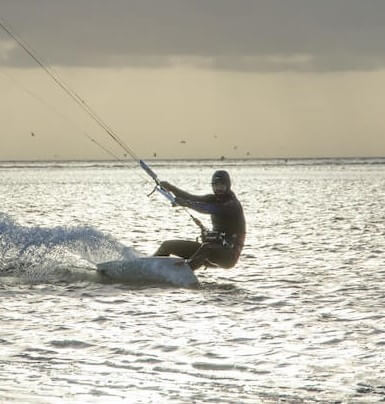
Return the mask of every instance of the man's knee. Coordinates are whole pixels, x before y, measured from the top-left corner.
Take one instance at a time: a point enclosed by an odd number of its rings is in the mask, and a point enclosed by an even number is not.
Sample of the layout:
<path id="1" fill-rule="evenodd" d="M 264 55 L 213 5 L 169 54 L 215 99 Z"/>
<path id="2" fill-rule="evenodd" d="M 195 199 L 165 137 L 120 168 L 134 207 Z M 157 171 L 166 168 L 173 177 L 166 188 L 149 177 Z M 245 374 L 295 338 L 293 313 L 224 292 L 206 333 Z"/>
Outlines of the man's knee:
<path id="1" fill-rule="evenodd" d="M 172 241 L 168 240 L 167 240 L 163 242 L 162 243 L 154 255 L 159 256 L 169 256 L 171 252 L 171 248 Z"/>

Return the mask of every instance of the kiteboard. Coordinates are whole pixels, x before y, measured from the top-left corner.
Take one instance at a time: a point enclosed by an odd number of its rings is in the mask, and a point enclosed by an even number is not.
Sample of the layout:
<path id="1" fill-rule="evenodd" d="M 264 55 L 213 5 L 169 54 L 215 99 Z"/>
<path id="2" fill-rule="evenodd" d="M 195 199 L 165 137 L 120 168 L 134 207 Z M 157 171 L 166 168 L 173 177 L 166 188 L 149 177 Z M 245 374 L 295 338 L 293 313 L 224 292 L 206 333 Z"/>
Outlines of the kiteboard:
<path id="1" fill-rule="evenodd" d="M 165 284 L 183 287 L 193 287 L 198 285 L 199 281 L 189 266 L 180 258 L 166 257 L 143 257 L 128 260 L 116 261 L 111 261 L 97 264 L 97 272 L 110 279 L 118 282 L 142 284 Z"/>

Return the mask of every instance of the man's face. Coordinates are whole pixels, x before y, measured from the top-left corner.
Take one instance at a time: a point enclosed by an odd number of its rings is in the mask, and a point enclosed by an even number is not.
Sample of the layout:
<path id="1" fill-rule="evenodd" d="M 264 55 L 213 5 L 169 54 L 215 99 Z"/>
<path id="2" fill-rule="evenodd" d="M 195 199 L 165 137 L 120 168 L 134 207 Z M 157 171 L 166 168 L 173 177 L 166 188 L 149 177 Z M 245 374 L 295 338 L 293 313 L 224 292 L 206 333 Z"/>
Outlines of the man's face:
<path id="1" fill-rule="evenodd" d="M 224 195 L 227 191 L 227 186 L 224 182 L 216 180 L 217 181 L 212 182 L 212 188 L 215 195 Z"/>

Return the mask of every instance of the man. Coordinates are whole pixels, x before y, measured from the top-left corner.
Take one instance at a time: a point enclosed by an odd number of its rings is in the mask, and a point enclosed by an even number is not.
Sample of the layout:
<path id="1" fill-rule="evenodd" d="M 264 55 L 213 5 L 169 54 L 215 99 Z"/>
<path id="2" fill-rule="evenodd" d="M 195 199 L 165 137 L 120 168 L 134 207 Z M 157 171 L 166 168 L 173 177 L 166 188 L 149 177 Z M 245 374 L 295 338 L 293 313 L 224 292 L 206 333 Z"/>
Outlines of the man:
<path id="1" fill-rule="evenodd" d="M 231 190 L 231 182 L 228 171 L 220 170 L 215 172 L 212 178 L 212 188 L 214 193 L 202 196 L 193 195 L 186 192 L 167 182 L 161 182 L 161 186 L 175 195 L 177 205 L 187 207 L 202 213 L 210 214 L 214 231 L 202 231 L 202 243 L 184 240 L 170 240 L 163 242 L 155 255 L 160 256 L 168 256 L 171 254 L 184 258 L 189 265 L 194 270 L 204 265 L 208 266 L 213 265 L 225 268 L 232 268 L 237 262 L 244 244 L 245 234 L 245 220 L 242 207 L 235 195 Z"/>

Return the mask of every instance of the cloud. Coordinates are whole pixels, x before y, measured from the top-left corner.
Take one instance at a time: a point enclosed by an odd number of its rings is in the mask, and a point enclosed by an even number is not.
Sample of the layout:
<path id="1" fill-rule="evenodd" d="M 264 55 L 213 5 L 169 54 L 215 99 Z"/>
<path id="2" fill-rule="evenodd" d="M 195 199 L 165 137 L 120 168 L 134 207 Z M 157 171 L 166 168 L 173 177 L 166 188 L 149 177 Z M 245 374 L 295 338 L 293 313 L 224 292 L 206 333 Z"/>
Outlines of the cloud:
<path id="1" fill-rule="evenodd" d="M 205 68 L 240 71 L 310 71 L 371 70 L 385 68 L 385 25 L 382 20 L 385 13 L 385 1 L 381 0 L 148 0 L 80 0 L 16 0 L 2 0 L 1 17 L 10 22 L 14 29 L 53 64 L 72 66 L 123 67 L 127 66 L 150 67 L 166 66 L 178 63 L 192 63 Z M 6 50 L 1 62 L 16 65 L 31 65 L 32 61 L 16 48 Z M 9 40 L 2 32 L 0 40 Z"/>

